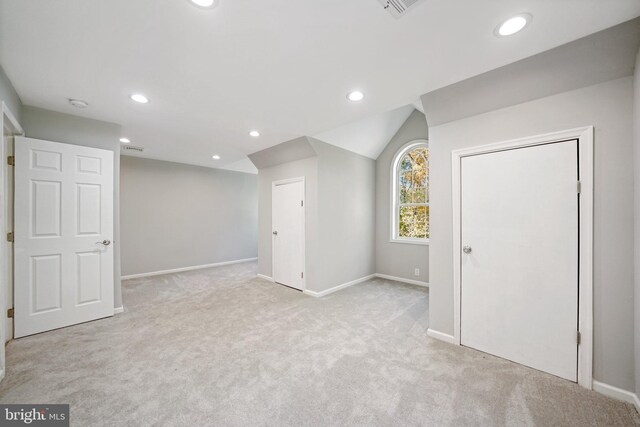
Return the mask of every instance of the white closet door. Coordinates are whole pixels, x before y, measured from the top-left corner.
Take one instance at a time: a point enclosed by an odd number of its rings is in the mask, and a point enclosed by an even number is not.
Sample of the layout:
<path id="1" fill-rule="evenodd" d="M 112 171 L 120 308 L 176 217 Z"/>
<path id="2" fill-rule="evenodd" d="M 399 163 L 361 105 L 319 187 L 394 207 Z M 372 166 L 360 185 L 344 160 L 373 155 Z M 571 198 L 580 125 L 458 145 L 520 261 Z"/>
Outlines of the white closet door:
<path id="1" fill-rule="evenodd" d="M 113 315 L 114 280 L 113 223 L 113 152 L 104 150 L 26 138 L 15 138 L 15 277 L 14 281 L 15 337 L 20 337 Z"/>
<path id="2" fill-rule="evenodd" d="M 576 140 L 466 157 L 462 159 L 462 235 L 461 344 L 577 382 L 578 266 L 578 146 Z"/>
<path id="3" fill-rule="evenodd" d="M 304 269 L 304 180 L 297 180 L 289 182 L 274 183 L 272 189 L 272 199 L 273 277 L 275 282 L 304 291 L 303 273 Z"/>

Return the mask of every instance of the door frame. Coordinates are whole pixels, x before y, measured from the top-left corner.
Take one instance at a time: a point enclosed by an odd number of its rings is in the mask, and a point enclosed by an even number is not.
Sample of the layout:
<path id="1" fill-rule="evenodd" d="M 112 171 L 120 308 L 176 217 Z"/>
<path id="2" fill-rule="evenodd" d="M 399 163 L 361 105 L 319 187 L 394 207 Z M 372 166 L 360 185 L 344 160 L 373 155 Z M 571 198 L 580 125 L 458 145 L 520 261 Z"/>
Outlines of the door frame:
<path id="1" fill-rule="evenodd" d="M 460 329 L 461 325 L 461 269 L 462 265 L 461 246 L 462 225 L 461 200 L 462 191 L 461 184 L 461 162 L 464 157 L 571 140 L 578 140 L 579 153 L 580 193 L 579 220 L 579 277 L 578 326 L 581 338 L 578 347 L 578 384 L 592 390 L 593 358 L 593 217 L 594 145 L 594 126 L 588 126 L 562 131 L 455 150 L 451 152 L 452 166 L 453 251 L 454 317 L 454 344 L 461 345 Z"/>
<path id="2" fill-rule="evenodd" d="M 302 231 L 301 235 L 302 241 L 302 255 L 303 263 L 302 292 L 306 292 L 306 281 L 307 277 L 303 274 L 306 273 L 306 209 L 307 205 L 306 200 L 306 181 L 304 176 L 300 177 L 290 178 L 287 179 L 272 181 L 271 204 L 271 233 L 273 232 L 273 225 L 274 211 L 273 198 L 274 190 L 276 186 L 289 184 L 297 182 L 302 182 L 302 208 L 301 213 L 302 219 Z M 272 279 L 275 284 L 275 238 L 273 234 L 271 234 L 271 265 L 272 268 L 271 273 Z"/>
<path id="3" fill-rule="evenodd" d="M 3 310 L 0 314 L 0 341 L 3 365 L 0 368 L 0 381 L 4 378 L 6 371 L 6 359 L 4 354 L 5 343 L 9 340 L 13 338 L 13 322 L 8 319 L 6 309 L 13 307 L 13 301 L 8 301 L 8 288 L 14 284 L 9 278 L 7 274 L 9 262 L 9 254 L 4 236 L 10 231 L 7 226 L 6 219 L 8 213 L 13 207 L 12 200 L 8 199 L 6 188 L 10 170 L 6 160 L 8 151 L 5 141 L 4 131 L 5 127 L 9 129 L 12 136 L 24 135 L 24 131 L 19 122 L 4 101 L 1 104 L 0 127 L 3 132 L 0 153 L 0 197 L 1 203 L 0 210 L 0 236 L 3 240 L 0 246 L 0 310 Z"/>

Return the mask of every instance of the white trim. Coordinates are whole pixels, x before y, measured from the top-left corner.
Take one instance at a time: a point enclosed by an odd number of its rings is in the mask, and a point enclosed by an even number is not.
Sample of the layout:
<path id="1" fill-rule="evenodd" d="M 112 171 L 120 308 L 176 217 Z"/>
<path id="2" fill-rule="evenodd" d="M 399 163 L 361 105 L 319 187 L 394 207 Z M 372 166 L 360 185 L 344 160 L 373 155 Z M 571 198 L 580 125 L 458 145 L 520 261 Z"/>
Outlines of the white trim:
<path id="1" fill-rule="evenodd" d="M 323 291 L 317 292 L 306 289 L 304 293 L 314 297 L 322 297 L 343 289 L 366 281 L 376 277 L 376 274 L 370 274 L 372 275 L 365 276 L 361 278 L 336 286 Z"/>
<path id="2" fill-rule="evenodd" d="M 432 338 L 449 343 L 450 344 L 455 344 L 455 340 L 454 336 L 437 331 L 434 330 L 429 328 L 427 331 L 427 335 Z"/>
<path id="3" fill-rule="evenodd" d="M 390 243 L 399 243 L 421 245 L 429 245 L 429 239 L 420 239 L 402 238 L 397 235 L 399 223 L 397 204 L 397 185 L 398 163 L 403 156 L 414 147 L 420 145 L 425 145 L 429 148 L 429 141 L 426 139 L 415 139 L 405 144 L 397 151 L 392 160 L 390 173 L 391 183 L 390 191 L 391 195 L 390 212 L 391 223 L 390 230 Z"/>
<path id="4" fill-rule="evenodd" d="M 568 130 L 456 150 L 451 152 L 452 166 L 453 247 L 454 318 L 454 344 L 460 345 L 460 334 L 461 250 L 461 159 L 466 156 L 489 153 L 512 149 L 521 148 L 566 140 L 578 139 L 579 147 L 579 164 L 581 188 L 580 197 L 580 239 L 579 306 L 579 329 L 581 333 L 581 343 L 578 348 L 578 384 L 590 389 L 592 385 L 593 359 L 593 208 L 594 130 L 593 126 Z"/>
<path id="5" fill-rule="evenodd" d="M 154 276 L 170 274 L 190 271 L 223 266 L 247 262 L 254 261 L 258 258 L 249 258 L 247 259 L 243 259 L 216 263 L 203 265 L 192 266 L 158 271 L 121 276 L 121 280 L 127 280 L 137 278 L 150 277 Z"/>
<path id="6" fill-rule="evenodd" d="M 124 306 L 120 305 L 122 306 L 116 307 L 114 309 L 114 314 L 119 314 L 124 312 Z"/>
<path id="7" fill-rule="evenodd" d="M 258 277 L 271 282 L 274 282 L 273 278 L 259 273 L 258 272 L 257 277 Z"/>
<path id="8" fill-rule="evenodd" d="M 4 101 L 2 103 L 2 112 L 3 116 L 5 116 L 9 119 L 9 123 L 13 128 L 13 136 L 24 136 L 24 130 L 18 121 Z M 4 129 L 4 122 L 3 127 Z"/>
<path id="9" fill-rule="evenodd" d="M 427 282 L 411 279 L 407 279 L 399 277 L 384 274 L 378 273 L 377 272 L 374 276 L 382 279 L 400 282 L 424 287 L 429 287 L 429 283 Z"/>
<path id="10" fill-rule="evenodd" d="M 307 205 L 306 200 L 306 179 L 303 175 L 302 177 L 298 177 L 274 181 L 272 182 L 271 199 L 271 219 L 272 225 L 271 229 L 273 234 L 273 199 L 274 189 L 276 186 L 289 184 L 297 182 L 302 182 L 303 187 L 301 196 L 302 202 L 302 257 L 303 261 L 302 266 L 303 272 L 301 280 L 302 282 L 302 291 L 306 292 L 306 275 L 304 274 L 306 271 L 306 209 Z M 271 238 L 271 254 L 272 274 L 275 278 L 275 237 L 272 233 Z"/>
<path id="11" fill-rule="evenodd" d="M 403 238 L 397 238 L 393 239 L 393 238 L 388 241 L 391 243 L 397 243 L 406 244 L 421 245 L 428 246 L 431 240 L 427 239 L 423 239 L 419 240 Z"/>
<path id="12" fill-rule="evenodd" d="M 640 398 L 635 393 L 604 383 L 594 380 L 593 383 L 593 390 L 609 397 L 629 403 L 633 404 L 638 412 L 640 412 Z"/>

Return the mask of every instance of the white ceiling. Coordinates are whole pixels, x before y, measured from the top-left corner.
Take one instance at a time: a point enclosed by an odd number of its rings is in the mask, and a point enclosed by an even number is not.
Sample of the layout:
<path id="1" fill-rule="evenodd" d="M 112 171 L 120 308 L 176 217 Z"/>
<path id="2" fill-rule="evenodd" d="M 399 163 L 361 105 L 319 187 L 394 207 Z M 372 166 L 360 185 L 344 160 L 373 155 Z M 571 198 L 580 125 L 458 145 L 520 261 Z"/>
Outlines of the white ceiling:
<path id="1" fill-rule="evenodd" d="M 302 135 L 316 135 L 345 124 L 408 104 L 424 93 L 557 46 L 640 15 L 640 0 L 426 0 L 397 21 L 384 11 L 377 0 L 221 0 L 218 8 L 206 11 L 192 6 L 187 0 L 0 0 L 0 62 L 25 104 L 122 124 L 123 133 L 145 149 L 144 157 L 217 167 L 242 164 L 248 154 Z M 533 15 L 532 25 L 516 36 L 498 39 L 492 34 L 496 25 L 508 16 L 525 11 Z M 346 92 L 360 87 L 367 97 L 358 105 L 345 101 Z M 126 97 L 132 92 L 144 92 L 152 101 L 147 105 L 134 104 Z M 84 111 L 67 105 L 67 97 L 85 99 L 91 106 Z M 255 140 L 246 133 L 259 128 L 263 136 Z M 211 159 L 213 153 L 223 156 L 218 162 Z"/>
<path id="2" fill-rule="evenodd" d="M 415 109 L 414 105 L 408 105 L 393 110 L 364 118 L 347 124 L 331 130 L 314 135 L 314 137 L 322 141 L 354 152 L 373 159 L 376 159 L 397 132 Z"/>

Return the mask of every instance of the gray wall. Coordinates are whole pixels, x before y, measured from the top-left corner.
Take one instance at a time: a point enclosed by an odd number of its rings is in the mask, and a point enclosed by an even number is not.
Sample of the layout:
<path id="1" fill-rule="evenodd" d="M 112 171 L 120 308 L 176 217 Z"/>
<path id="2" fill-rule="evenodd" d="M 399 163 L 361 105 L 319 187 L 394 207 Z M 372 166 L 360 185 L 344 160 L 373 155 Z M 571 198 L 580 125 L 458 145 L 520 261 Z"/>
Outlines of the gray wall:
<path id="1" fill-rule="evenodd" d="M 417 139 L 428 139 L 428 127 L 425 117 L 417 109 L 409 117 L 376 160 L 376 233 L 376 261 L 377 273 L 385 274 L 403 278 L 429 282 L 429 246 L 394 242 L 390 242 L 391 225 L 390 221 L 391 203 L 391 164 L 395 155 L 401 147 L 407 143 Z M 420 276 L 414 275 L 414 268 L 420 268 Z"/>
<path id="2" fill-rule="evenodd" d="M 634 246 L 635 250 L 634 255 L 635 272 L 634 285 L 635 319 L 634 323 L 635 327 L 635 390 L 637 395 L 640 395 L 640 50 L 636 57 L 636 62 L 634 78 L 634 113 L 633 117 L 634 133 L 634 221 L 635 226 L 634 233 Z"/>
<path id="3" fill-rule="evenodd" d="M 3 68 L 0 65 L 0 101 L 5 103 L 9 108 L 11 112 L 22 126 L 21 116 L 22 118 L 22 103 L 18 95 L 10 81 L 5 73 Z"/>
<path id="4" fill-rule="evenodd" d="M 595 125 L 594 276 L 594 379 L 627 390 L 635 390 L 634 369 L 634 329 L 632 319 L 634 314 L 633 253 L 633 203 L 632 78 L 628 77 L 529 102 L 430 128 L 431 180 L 431 222 L 432 228 L 430 260 L 430 328 L 448 334 L 453 334 L 452 228 L 451 195 L 451 150 L 590 125 Z"/>
<path id="5" fill-rule="evenodd" d="M 115 289 L 114 304 L 117 308 L 122 305 L 120 274 L 120 199 L 119 192 L 120 158 L 120 145 L 119 140 L 121 129 L 119 125 L 51 111 L 25 105 L 22 110 L 22 118 L 21 122 L 27 137 L 109 150 L 114 152 L 114 234 L 113 239 L 114 245 L 114 273 Z"/>
<path id="6" fill-rule="evenodd" d="M 253 174 L 201 167 L 163 161 L 121 156 L 121 222 L 122 276 L 252 258 L 257 257 L 257 176 Z"/>
<path id="7" fill-rule="evenodd" d="M 319 275 L 318 248 L 318 157 L 312 157 L 307 158 L 260 169 L 258 173 L 259 234 L 258 253 L 258 273 L 272 278 L 272 182 L 292 178 L 305 177 L 305 262 L 306 284 L 307 288 L 313 290 L 318 287 L 317 279 Z"/>
<path id="8" fill-rule="evenodd" d="M 376 273 L 375 258 L 375 161 L 371 159 L 311 138 L 311 143 L 318 155 L 318 239 L 319 269 L 314 286 L 310 289 L 318 292 Z"/>
<path id="9" fill-rule="evenodd" d="M 286 143 L 287 153 L 282 153 L 282 147 L 278 146 L 263 151 L 259 157 L 260 161 L 254 160 L 255 156 L 250 156 L 259 169 L 259 273 L 272 278 L 271 194 L 273 181 L 305 176 L 306 186 L 305 274 L 307 290 L 319 292 L 375 273 L 374 237 L 375 163 L 372 159 L 330 145 L 318 140 L 305 137 Z M 290 151 L 308 156 L 308 145 L 312 146 L 313 156 L 288 162 L 280 163 L 280 159 L 287 159 Z M 276 164 L 275 166 L 259 168 L 264 164 Z"/>

